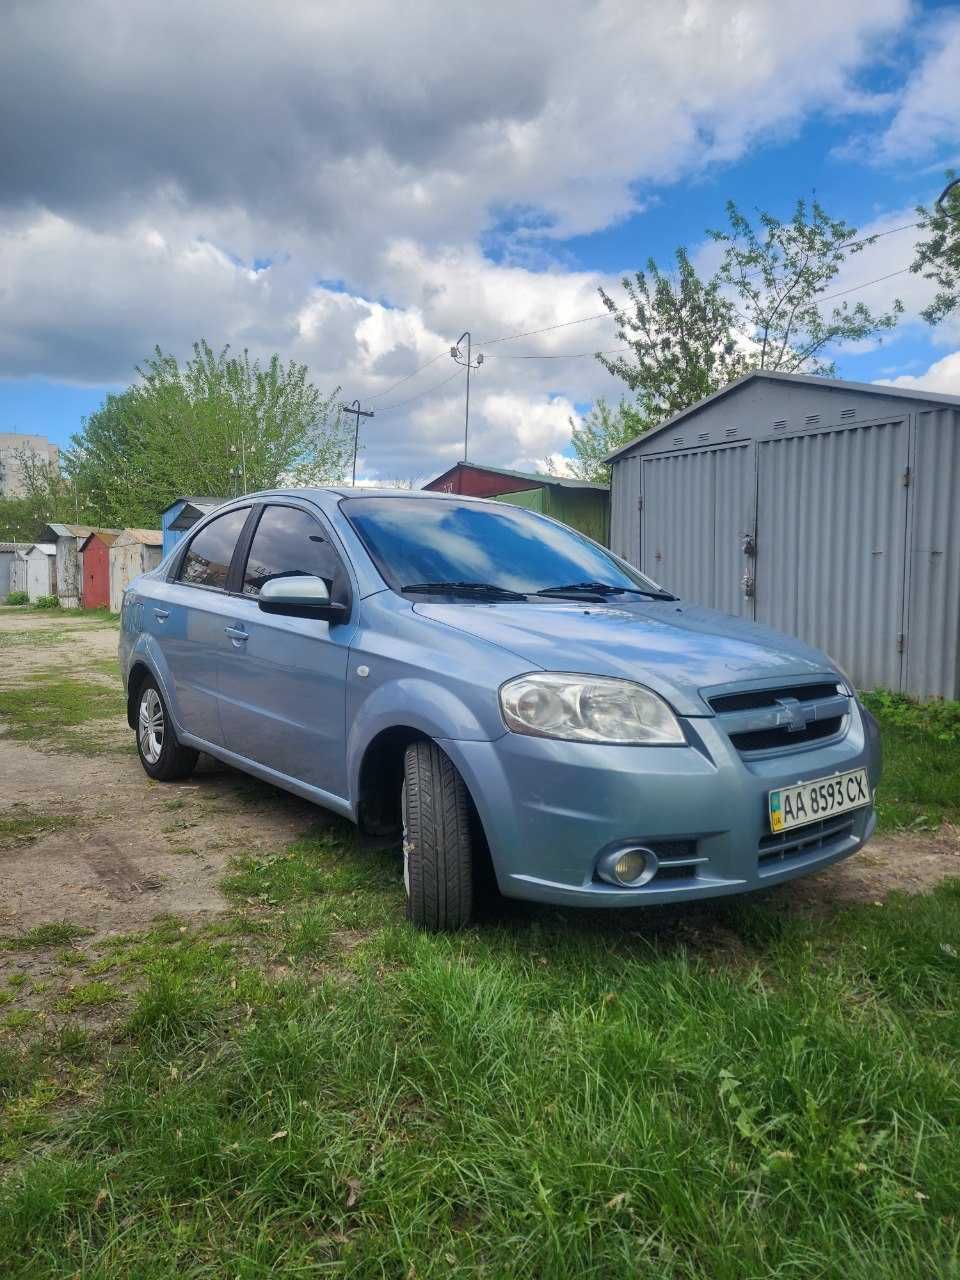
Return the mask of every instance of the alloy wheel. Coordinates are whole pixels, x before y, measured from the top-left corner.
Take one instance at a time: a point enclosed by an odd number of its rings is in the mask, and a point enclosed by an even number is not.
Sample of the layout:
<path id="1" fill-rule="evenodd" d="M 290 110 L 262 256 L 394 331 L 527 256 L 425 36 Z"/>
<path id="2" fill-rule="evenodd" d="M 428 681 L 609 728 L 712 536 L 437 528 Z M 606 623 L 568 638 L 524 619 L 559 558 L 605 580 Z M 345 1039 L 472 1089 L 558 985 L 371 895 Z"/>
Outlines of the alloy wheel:
<path id="1" fill-rule="evenodd" d="M 163 707 L 157 690 L 151 686 L 145 690 L 140 702 L 138 721 L 138 737 L 141 753 L 148 764 L 157 764 L 162 753 L 165 727 Z"/>

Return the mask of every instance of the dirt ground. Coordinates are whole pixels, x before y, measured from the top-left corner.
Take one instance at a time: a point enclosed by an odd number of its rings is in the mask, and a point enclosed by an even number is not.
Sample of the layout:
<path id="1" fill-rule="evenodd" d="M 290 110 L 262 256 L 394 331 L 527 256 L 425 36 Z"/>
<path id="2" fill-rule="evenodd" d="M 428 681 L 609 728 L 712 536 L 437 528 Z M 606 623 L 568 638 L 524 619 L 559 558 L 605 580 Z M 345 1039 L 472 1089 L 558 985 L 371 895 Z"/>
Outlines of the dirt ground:
<path id="1" fill-rule="evenodd" d="M 88 927 L 100 936 L 138 930 L 163 913 L 202 920 L 227 908 L 218 886 L 234 853 L 278 848 L 320 823 L 335 821 L 318 809 L 204 757 L 189 782 L 163 785 L 150 781 L 141 770 L 130 732 L 122 716 L 84 726 L 99 749 L 88 754 L 51 749 L 49 744 L 14 740 L 0 724 L 0 817 L 35 814 L 64 821 L 61 828 L 0 842 L 0 935 L 17 933 L 38 924 L 64 920 Z M 879 901 L 895 889 L 917 892 L 960 872 L 960 832 L 948 826 L 935 833 L 876 838 L 859 856 L 777 891 L 813 908 L 859 901 Z M 0 611 L 0 686 L 17 686 L 36 673 L 77 671 L 90 681 L 118 682 L 107 661 L 116 655 L 117 629 L 106 621 Z"/>
<path id="2" fill-rule="evenodd" d="M 227 906 L 218 888 L 231 854 L 279 847 L 330 818 L 323 811 L 204 757 L 190 781 L 165 786 L 148 779 L 140 767 L 132 735 L 123 716 L 82 726 L 99 749 L 87 755 L 47 749 L 47 744 L 14 740 L 0 724 L 0 816 L 38 815 L 63 821 L 63 828 L 0 842 L 0 933 L 18 932 L 46 922 L 68 920 L 105 934 L 135 931 L 165 912 L 188 918 L 210 916 Z M 0 686 L 16 685 L 40 672 L 64 672 L 93 662 L 80 673 L 89 682 L 117 683 L 120 676 L 102 668 L 116 655 L 117 631 L 111 624 L 11 612 L 0 616 Z M 29 633 L 29 643 L 2 643 L 16 633 Z"/>

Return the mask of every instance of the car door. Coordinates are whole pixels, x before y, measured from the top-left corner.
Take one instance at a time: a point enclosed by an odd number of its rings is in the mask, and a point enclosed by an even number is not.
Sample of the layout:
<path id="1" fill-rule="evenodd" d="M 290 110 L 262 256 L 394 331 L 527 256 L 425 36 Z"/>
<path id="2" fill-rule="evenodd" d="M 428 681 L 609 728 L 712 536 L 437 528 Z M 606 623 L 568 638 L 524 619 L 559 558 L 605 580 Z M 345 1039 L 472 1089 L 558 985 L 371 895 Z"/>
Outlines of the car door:
<path id="1" fill-rule="evenodd" d="M 262 585 L 273 577 L 303 573 L 326 579 L 333 595 L 350 591 L 346 567 L 327 527 L 304 505 L 277 502 L 263 507 L 254 530 L 242 576 L 242 595 L 231 599 L 232 640 L 220 669 L 220 713 L 226 749 L 334 796 L 346 797 L 345 729 L 346 683 L 349 645 L 356 627 L 349 614 L 343 623 L 264 613 L 256 602 Z"/>
<path id="2" fill-rule="evenodd" d="M 224 629 L 230 625 L 229 594 L 231 568 L 244 527 L 253 510 L 250 504 L 214 517 L 193 534 L 175 565 L 172 579 L 158 585 L 145 606 L 144 623 L 161 650 L 170 687 L 173 716 L 185 731 L 212 744 L 222 743 L 218 695 L 219 664 L 231 641 Z"/>

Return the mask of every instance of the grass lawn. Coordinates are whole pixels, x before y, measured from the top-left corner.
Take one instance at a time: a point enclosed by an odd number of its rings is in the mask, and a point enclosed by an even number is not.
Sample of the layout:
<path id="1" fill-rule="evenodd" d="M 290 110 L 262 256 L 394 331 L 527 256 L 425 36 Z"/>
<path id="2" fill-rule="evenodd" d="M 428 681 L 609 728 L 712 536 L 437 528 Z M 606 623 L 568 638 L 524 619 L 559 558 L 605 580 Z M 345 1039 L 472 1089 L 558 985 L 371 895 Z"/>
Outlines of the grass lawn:
<path id="1" fill-rule="evenodd" d="M 0 1255 L 9 1276 L 200 1280 L 224 1277 L 614 1277 L 671 1280 L 950 1278 L 960 1273 L 960 885 L 811 916 L 784 894 L 681 911 L 605 916 L 510 910 L 457 938 L 418 936 L 403 923 L 397 854 L 361 850 L 347 826 L 334 823 L 276 852 L 239 857 L 227 882 L 232 913 L 202 928 L 165 918 L 147 934 L 92 940 L 68 920 L 7 941 L 19 956 L 56 955 L 62 976 L 31 997 L 32 1019 L 12 1010 L 0 1039 L 0 1094 L 5 1102 L 0 1193 Z M 937 718 L 878 704 L 887 743 L 886 826 L 957 817 L 958 748 Z M 18 978 L 6 1008 L 20 1001 L 30 983 Z"/>
<path id="2" fill-rule="evenodd" d="M 72 609 L 64 608 L 58 605 L 46 606 L 39 606 L 35 604 L 19 605 L 3 604 L 3 614 L 7 616 L 28 615 L 55 617 L 80 621 L 85 620 L 115 623 L 119 621 L 120 614 L 111 612 L 107 606 L 89 609 L 76 608 Z"/>
<path id="3" fill-rule="evenodd" d="M 39 672 L 29 676 L 18 685 L 0 687 L 0 721 L 5 722 L 9 736 L 17 740 L 52 742 L 64 749 L 91 750 L 92 746 L 83 734 L 81 726 L 92 720 L 114 718 L 119 724 L 125 721 L 125 701 L 116 665 L 111 664 L 116 676 L 115 683 L 96 683 L 84 678 L 84 669 L 65 675 L 55 672 Z"/>
<path id="4" fill-rule="evenodd" d="M 878 799 L 878 825 L 881 832 L 902 829 L 925 830 L 937 828 L 942 822 L 960 823 L 960 701 L 919 704 L 902 695 L 879 692 L 864 695 L 864 700 L 881 725 L 884 756 L 884 776 Z"/>

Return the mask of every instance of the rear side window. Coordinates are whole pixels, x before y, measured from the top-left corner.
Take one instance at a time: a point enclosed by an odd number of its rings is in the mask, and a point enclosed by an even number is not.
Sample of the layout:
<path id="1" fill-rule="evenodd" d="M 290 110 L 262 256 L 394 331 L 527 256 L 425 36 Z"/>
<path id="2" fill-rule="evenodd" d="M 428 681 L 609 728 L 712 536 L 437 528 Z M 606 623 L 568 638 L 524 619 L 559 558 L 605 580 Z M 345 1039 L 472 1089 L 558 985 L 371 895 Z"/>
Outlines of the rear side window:
<path id="1" fill-rule="evenodd" d="M 302 510 L 284 506 L 268 506 L 263 512 L 252 541 L 243 577 L 243 594 L 257 596 L 265 583 L 275 577 L 303 574 L 317 576 L 332 584 L 340 570 L 339 560 L 317 521 Z"/>
<path id="2" fill-rule="evenodd" d="M 188 584 L 212 588 L 225 589 L 229 570 L 238 539 L 249 513 L 249 508 L 241 508 L 216 517 L 193 537 L 180 567 L 179 580 Z"/>

